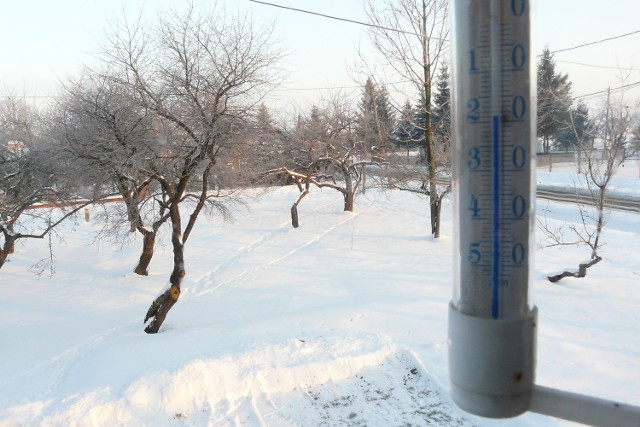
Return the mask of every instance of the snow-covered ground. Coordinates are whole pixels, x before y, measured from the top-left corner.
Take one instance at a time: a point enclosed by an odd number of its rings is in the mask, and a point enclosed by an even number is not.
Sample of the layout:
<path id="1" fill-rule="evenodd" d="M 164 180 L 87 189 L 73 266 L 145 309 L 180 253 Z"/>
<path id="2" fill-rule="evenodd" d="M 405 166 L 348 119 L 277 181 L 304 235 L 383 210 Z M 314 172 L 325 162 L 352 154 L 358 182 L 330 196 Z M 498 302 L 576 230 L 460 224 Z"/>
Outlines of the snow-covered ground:
<path id="1" fill-rule="evenodd" d="M 584 176 L 576 173 L 576 166 L 572 163 L 557 163 L 552 166 L 552 170 L 550 173 L 547 167 L 540 167 L 537 171 L 537 178 L 538 184 L 546 187 L 571 188 L 585 185 Z M 618 195 L 628 195 L 636 198 L 640 197 L 640 185 L 636 184 L 640 181 L 640 158 L 632 158 L 625 161 L 621 166 L 617 168 L 616 172 L 608 186 L 608 191 L 614 192 Z"/>
<path id="2" fill-rule="evenodd" d="M 164 287 L 172 267 L 170 244 L 159 245 L 148 278 L 131 273 L 140 248 L 139 240 L 125 247 L 93 242 L 99 223 L 66 224 L 60 231 L 64 240 L 54 239 L 56 275 L 36 277 L 28 268 L 47 254 L 47 241 L 32 240 L 20 245 L 0 273 L 0 426 L 392 426 L 564 426 L 573 424 L 535 414 L 499 421 L 482 419 L 462 413 L 449 399 L 447 364 L 447 308 L 452 292 L 452 226 L 450 205 L 443 210 L 443 237 L 437 241 L 428 236 L 427 202 L 407 193 L 370 191 L 357 197 L 355 213 L 342 213 L 340 196 L 332 191 L 314 191 L 299 205 L 301 228 L 290 228 L 289 210 L 298 190 L 283 187 L 253 202 L 251 212 L 238 212 L 232 224 L 213 219 L 200 222 L 186 246 L 187 273 L 182 295 L 158 335 L 145 335 L 142 320 L 151 301 Z M 550 284 L 544 274 L 575 265 L 590 255 L 586 248 L 564 247 L 545 248 L 542 233 L 538 234 L 533 299 L 539 310 L 537 384 L 640 406 L 640 215 L 613 211 L 604 235 L 603 261 L 590 269 L 587 277 Z M 579 219 L 575 206 L 538 200 L 538 213 L 554 226 Z M 538 175 L 545 183 L 571 181 L 570 173 L 559 173 Z M 638 175 L 628 174 L 623 187 L 640 189 Z"/>

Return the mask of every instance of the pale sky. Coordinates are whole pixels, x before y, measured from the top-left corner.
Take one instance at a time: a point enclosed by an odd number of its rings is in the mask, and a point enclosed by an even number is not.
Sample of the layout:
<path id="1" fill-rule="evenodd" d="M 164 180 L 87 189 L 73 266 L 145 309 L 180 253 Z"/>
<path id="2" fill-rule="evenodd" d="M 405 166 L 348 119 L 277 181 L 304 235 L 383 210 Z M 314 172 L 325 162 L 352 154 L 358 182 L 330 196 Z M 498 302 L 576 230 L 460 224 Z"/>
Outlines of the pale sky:
<path id="1" fill-rule="evenodd" d="M 177 0 L 2 0 L 0 19 L 0 95 L 10 91 L 32 97 L 49 97 L 55 95 L 58 80 L 76 72 L 80 63 L 89 62 L 99 43 L 110 18 L 119 14 L 123 7 L 133 16 L 144 6 L 145 13 L 150 16 L 161 10 L 183 4 Z M 257 21 L 274 22 L 276 37 L 281 40 L 281 47 L 289 52 L 284 64 L 290 74 L 284 87 L 296 90 L 281 89 L 273 94 L 281 104 L 306 108 L 330 90 L 310 90 L 310 88 L 346 87 L 344 93 L 356 100 L 361 94 L 351 71 L 358 45 L 367 50 L 367 29 L 362 26 L 276 8 L 241 0 L 218 0 L 229 10 L 250 10 Z M 554 51 L 640 30 L 640 3 L 636 0 L 611 0 L 606 2 L 591 0 L 535 0 L 534 7 L 536 49 L 539 54 L 546 44 Z M 640 81 L 640 32 L 623 38 L 555 54 L 558 69 L 569 74 L 575 97 Z M 362 21 L 366 20 L 360 0 L 268 0 L 274 3 Z M 640 98 L 640 87 L 626 94 L 628 103 Z M 213 0 L 195 2 L 205 5 Z"/>

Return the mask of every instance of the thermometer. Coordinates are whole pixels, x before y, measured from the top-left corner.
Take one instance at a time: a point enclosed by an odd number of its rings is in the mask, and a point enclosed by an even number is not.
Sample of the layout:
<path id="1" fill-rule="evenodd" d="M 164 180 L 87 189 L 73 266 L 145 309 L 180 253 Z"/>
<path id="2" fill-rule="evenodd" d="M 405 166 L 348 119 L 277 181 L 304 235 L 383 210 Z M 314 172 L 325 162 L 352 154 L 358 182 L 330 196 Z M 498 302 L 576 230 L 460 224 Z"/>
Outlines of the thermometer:
<path id="1" fill-rule="evenodd" d="M 528 312 L 528 290 L 533 239 L 534 200 L 533 169 L 535 158 L 535 101 L 533 89 L 535 58 L 532 54 L 529 30 L 528 0 L 472 0 L 456 2 L 456 38 L 454 72 L 455 116 L 454 186 L 457 204 L 457 277 L 455 302 L 458 309 L 469 315 L 495 319 L 521 317 Z"/>
<path id="2" fill-rule="evenodd" d="M 464 409 L 479 415 L 498 417 L 514 416 L 527 410 L 533 385 L 536 309 L 528 302 L 534 240 L 533 236 L 535 195 L 534 178 L 536 115 L 535 86 L 535 56 L 532 46 L 530 0 L 456 0 L 453 4 L 454 25 L 452 105 L 454 141 L 454 167 L 453 176 L 455 237 L 456 235 L 454 293 L 450 309 L 450 369 L 453 399 Z"/>

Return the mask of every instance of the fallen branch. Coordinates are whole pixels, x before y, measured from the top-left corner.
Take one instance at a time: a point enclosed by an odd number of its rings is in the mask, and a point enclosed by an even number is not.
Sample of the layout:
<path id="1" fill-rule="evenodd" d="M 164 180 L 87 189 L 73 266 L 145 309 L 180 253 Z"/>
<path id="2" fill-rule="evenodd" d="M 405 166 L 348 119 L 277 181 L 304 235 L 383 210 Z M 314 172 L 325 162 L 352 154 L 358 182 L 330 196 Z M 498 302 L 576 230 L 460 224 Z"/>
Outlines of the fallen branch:
<path id="1" fill-rule="evenodd" d="M 601 256 L 597 256 L 588 262 L 580 263 L 577 271 L 573 270 L 567 270 L 560 273 L 548 276 L 548 280 L 554 283 L 566 277 L 572 277 L 581 278 L 586 276 L 587 270 L 590 267 L 596 264 L 602 260 Z"/>

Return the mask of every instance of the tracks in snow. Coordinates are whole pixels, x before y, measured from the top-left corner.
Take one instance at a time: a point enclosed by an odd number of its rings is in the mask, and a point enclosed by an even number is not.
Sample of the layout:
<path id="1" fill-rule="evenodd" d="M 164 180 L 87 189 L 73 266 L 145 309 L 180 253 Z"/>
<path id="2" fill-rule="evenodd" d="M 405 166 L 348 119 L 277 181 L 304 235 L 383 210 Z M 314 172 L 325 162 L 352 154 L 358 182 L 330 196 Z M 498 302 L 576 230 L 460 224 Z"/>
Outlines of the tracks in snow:
<path id="1" fill-rule="evenodd" d="M 189 288 L 184 290 L 188 296 L 201 296 L 214 292 L 220 288 L 234 283 L 246 276 L 283 261 L 313 244 L 318 242 L 336 230 L 348 223 L 361 214 L 360 212 L 349 213 L 345 212 L 336 213 L 332 218 L 342 217 L 339 221 L 332 224 L 320 232 L 317 227 L 319 220 L 318 215 L 336 210 L 335 204 L 330 204 L 318 209 L 306 215 L 305 223 L 298 229 L 293 229 L 289 221 L 280 224 L 276 229 L 243 247 L 239 249 L 237 253 L 228 258 L 213 270 L 195 280 Z M 215 280 L 229 271 L 250 254 L 258 254 L 260 251 L 265 253 L 260 255 L 266 259 L 261 262 L 256 262 L 252 267 L 243 269 L 239 272 L 218 282 Z M 293 247 L 286 247 L 278 246 L 278 241 L 290 240 L 289 233 L 299 233 L 299 242 Z M 312 230 L 306 232 L 307 228 Z M 210 285 L 214 281 L 214 286 Z"/>

